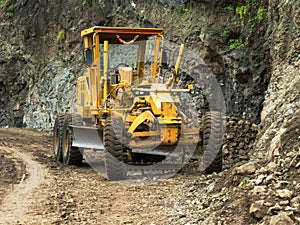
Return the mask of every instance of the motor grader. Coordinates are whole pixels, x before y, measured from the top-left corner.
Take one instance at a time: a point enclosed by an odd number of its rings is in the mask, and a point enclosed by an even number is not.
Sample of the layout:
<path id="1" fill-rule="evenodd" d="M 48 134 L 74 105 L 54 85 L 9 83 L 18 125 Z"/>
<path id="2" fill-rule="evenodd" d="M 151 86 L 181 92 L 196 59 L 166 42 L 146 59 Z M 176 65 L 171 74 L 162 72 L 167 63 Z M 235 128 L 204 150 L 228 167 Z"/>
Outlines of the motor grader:
<path id="1" fill-rule="evenodd" d="M 53 134 L 54 158 L 66 165 L 72 164 L 79 165 L 83 161 L 83 149 L 92 149 L 96 151 L 103 151 L 106 175 L 109 180 L 125 180 L 128 168 L 139 168 L 151 165 L 156 169 L 170 169 L 177 165 L 181 168 L 194 151 L 201 149 L 204 143 L 203 163 L 206 163 L 206 172 L 218 172 L 222 169 L 221 138 L 217 136 L 210 144 L 211 132 L 222 129 L 221 113 L 217 112 L 208 112 L 204 117 L 204 121 L 199 121 L 188 113 L 187 106 L 180 96 L 189 94 L 193 89 L 192 84 L 185 88 L 179 88 L 177 84 L 179 77 L 180 65 L 184 49 L 183 43 L 178 51 L 178 56 L 174 67 L 170 71 L 167 64 L 167 56 L 164 45 L 163 29 L 158 28 L 105 27 L 95 26 L 81 32 L 84 45 L 84 59 L 87 69 L 87 74 L 78 78 L 76 88 L 76 112 L 58 114 L 54 125 Z M 169 77 L 164 77 L 163 72 L 166 68 L 169 72 Z M 152 42 L 149 46 L 148 41 Z"/>

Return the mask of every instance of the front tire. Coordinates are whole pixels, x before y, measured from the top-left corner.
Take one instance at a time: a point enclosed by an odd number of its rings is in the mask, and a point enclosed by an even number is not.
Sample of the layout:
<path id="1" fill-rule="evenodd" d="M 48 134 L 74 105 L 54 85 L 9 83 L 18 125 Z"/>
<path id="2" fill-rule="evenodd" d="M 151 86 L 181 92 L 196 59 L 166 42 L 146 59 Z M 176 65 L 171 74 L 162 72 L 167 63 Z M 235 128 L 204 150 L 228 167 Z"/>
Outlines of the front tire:
<path id="1" fill-rule="evenodd" d="M 222 171 L 222 152 L 223 130 L 223 121 L 221 113 L 216 111 L 212 111 L 205 114 L 204 119 L 204 127 L 203 136 L 204 150 L 202 160 L 202 169 L 206 172 L 204 173 L 210 174 L 214 172 L 218 173 Z"/>
<path id="2" fill-rule="evenodd" d="M 122 140 L 121 142 L 122 134 L 122 127 L 123 122 L 121 118 L 117 117 L 110 117 L 106 119 L 106 121 L 104 129 L 104 148 L 105 146 L 104 159 L 105 164 L 107 179 L 110 180 L 115 181 L 122 180 L 126 179 L 126 171 L 124 162 L 123 145 Z"/>
<path id="3" fill-rule="evenodd" d="M 79 148 L 77 147 L 72 146 L 73 138 L 73 130 L 71 126 L 72 125 L 82 125 L 82 121 L 80 117 L 75 115 L 75 116 L 70 115 L 72 114 L 66 114 L 64 120 L 63 128 L 62 149 L 62 155 L 63 163 L 66 165 L 81 165 L 83 157 L 81 153 Z"/>

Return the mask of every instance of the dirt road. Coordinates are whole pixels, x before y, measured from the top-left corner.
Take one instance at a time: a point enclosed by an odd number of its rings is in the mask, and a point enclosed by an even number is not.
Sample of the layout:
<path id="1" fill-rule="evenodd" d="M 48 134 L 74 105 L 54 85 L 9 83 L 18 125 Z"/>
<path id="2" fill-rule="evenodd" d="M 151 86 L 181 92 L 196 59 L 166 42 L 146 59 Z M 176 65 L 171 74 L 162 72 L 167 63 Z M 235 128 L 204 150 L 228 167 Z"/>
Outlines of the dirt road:
<path id="1" fill-rule="evenodd" d="M 105 180 L 102 176 L 96 173 L 87 163 L 80 167 L 70 166 L 65 166 L 54 161 L 52 157 L 52 139 L 48 134 L 31 130 L 13 129 L 0 129 L 1 178 L 1 193 L 0 224 L 111 224 L 177 224 L 178 219 L 187 217 L 181 212 L 183 207 L 179 202 L 181 197 L 187 193 L 181 193 L 187 188 L 181 188 L 197 181 L 200 175 L 195 172 L 188 175 L 183 172 L 170 179 L 157 182 L 150 181 L 146 179 L 116 183 Z M 202 182 L 202 186 L 208 186 L 211 182 L 209 178 L 205 178 Z"/>
<path id="2" fill-rule="evenodd" d="M 0 225 L 33 225 L 88 224 L 111 225 L 127 224 L 142 225 L 182 225 L 232 224 L 236 225 L 253 224 L 272 224 L 276 221 L 280 224 L 300 224 L 299 172 L 299 153 L 296 149 L 289 152 L 292 157 L 279 161 L 280 166 L 273 162 L 267 165 L 246 161 L 242 161 L 225 170 L 219 174 L 205 175 L 197 173 L 197 162 L 191 162 L 172 178 L 152 181 L 148 179 L 120 182 L 119 183 L 108 181 L 86 163 L 79 167 L 75 166 L 64 166 L 60 163 L 54 162 L 52 154 L 52 139 L 49 134 L 31 130 L 10 128 L 6 129 L 1 128 L 0 133 Z M 284 202 L 282 198 L 290 200 Z M 263 199 L 264 204 L 260 205 Z M 284 197 L 282 193 L 287 193 Z"/>
<path id="3" fill-rule="evenodd" d="M 4 224 L 15 224 L 15 218 L 22 218 L 26 211 L 25 211 L 34 201 L 34 190 L 39 187 L 46 174 L 46 170 L 37 162 L 31 159 L 27 154 L 20 152 L 13 148 L 1 147 L 2 151 L 7 154 L 11 153 L 15 159 L 22 159 L 26 166 L 26 170 L 21 170 L 20 166 L 17 169 L 17 174 L 23 174 L 19 184 L 15 185 L 13 190 L 7 194 L 3 200 L 3 203 L 0 209 L 1 214 L 6 216 L 3 217 L 1 222 Z"/>

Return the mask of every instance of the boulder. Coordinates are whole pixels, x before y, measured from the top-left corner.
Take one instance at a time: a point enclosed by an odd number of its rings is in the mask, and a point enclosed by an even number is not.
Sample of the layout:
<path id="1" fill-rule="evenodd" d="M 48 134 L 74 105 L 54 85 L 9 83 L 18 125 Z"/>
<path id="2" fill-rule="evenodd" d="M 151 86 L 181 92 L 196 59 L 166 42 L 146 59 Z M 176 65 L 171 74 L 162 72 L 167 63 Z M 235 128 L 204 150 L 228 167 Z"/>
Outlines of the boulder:
<path id="1" fill-rule="evenodd" d="M 251 204 L 249 211 L 254 217 L 259 219 L 263 218 L 266 214 L 266 210 L 264 206 L 264 200 L 259 200 Z"/>
<path id="2" fill-rule="evenodd" d="M 292 198 L 293 192 L 287 189 L 278 189 L 280 190 L 276 190 L 276 196 L 278 196 L 280 198 L 284 199 L 288 199 L 288 200 Z"/>
<path id="3" fill-rule="evenodd" d="M 281 211 L 278 215 L 272 216 L 270 220 L 269 225 L 293 225 L 295 224 L 292 220 L 286 213 L 282 212 Z"/>

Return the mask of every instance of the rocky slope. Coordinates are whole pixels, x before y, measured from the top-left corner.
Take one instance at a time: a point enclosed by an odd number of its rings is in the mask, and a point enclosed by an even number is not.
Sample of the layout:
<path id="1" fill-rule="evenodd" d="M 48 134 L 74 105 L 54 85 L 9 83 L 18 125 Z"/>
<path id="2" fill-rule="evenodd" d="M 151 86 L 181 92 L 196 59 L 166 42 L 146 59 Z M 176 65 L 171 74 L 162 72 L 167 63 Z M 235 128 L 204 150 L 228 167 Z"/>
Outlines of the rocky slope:
<path id="1" fill-rule="evenodd" d="M 297 1 L 288 2 L 284 1 L 270 1 L 269 8 L 269 20 L 274 22 L 270 24 L 268 32 L 270 34 L 269 38 L 270 44 L 270 50 L 272 54 L 272 76 L 266 94 L 266 98 L 263 105 L 263 110 L 261 114 L 261 126 L 257 140 L 257 148 L 264 153 L 258 157 L 262 158 L 266 157 L 270 160 L 279 155 L 283 151 L 295 149 L 299 151 L 300 131 L 300 81 L 299 68 L 300 64 L 299 59 L 300 40 L 299 38 L 300 30 L 300 3 Z"/>
<path id="2" fill-rule="evenodd" d="M 3 94 L 1 99 L 0 126 L 23 126 L 46 129 L 52 129 L 55 114 L 69 109 L 72 101 L 73 85 L 77 77 L 83 74 L 85 70 L 82 60 L 82 43 L 80 35 L 81 30 L 93 25 L 159 27 L 165 28 L 165 39 L 178 43 L 186 43 L 187 47 L 201 57 L 208 64 L 215 74 L 223 90 L 229 115 L 258 123 L 260 119 L 259 115 L 270 75 L 270 63 L 269 46 L 264 44 L 267 27 L 267 18 L 266 13 L 258 16 L 258 9 L 267 9 L 267 1 L 229 1 L 225 2 L 215 1 L 154 1 L 150 4 L 146 1 L 138 0 L 133 4 L 129 1 L 62 1 L 56 2 L 43 0 L 39 1 L 2 1 L 1 8 L 1 39 L 3 44 L 1 48 L 1 90 Z M 245 14 L 240 15 L 237 9 L 247 7 Z"/>

